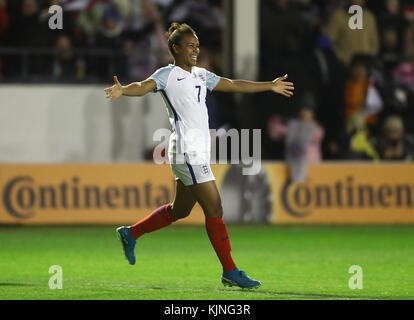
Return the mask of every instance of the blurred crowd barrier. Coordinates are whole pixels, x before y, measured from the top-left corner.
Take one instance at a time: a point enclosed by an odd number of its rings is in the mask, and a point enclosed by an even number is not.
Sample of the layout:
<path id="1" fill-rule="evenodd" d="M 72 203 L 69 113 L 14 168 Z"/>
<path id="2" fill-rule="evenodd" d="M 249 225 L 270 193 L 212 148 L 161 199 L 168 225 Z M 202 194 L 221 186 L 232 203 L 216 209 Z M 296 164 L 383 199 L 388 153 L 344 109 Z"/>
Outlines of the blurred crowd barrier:
<path id="1" fill-rule="evenodd" d="M 238 165 L 212 165 L 222 198 L 225 219 L 227 223 L 332 224 L 339 223 L 376 224 L 397 223 L 414 223 L 414 164 L 327 163 L 308 166 L 308 180 L 299 183 L 291 181 L 288 177 L 288 169 L 285 164 L 273 162 L 264 162 L 260 174 L 250 176 L 242 174 L 242 167 Z M 0 164 L 0 224 L 69 224 L 86 223 L 131 224 L 143 218 L 159 206 L 174 201 L 175 183 L 169 165 L 158 165 L 150 163 L 132 164 Z M 197 204 L 191 215 L 178 223 L 204 224 L 204 215 Z"/>

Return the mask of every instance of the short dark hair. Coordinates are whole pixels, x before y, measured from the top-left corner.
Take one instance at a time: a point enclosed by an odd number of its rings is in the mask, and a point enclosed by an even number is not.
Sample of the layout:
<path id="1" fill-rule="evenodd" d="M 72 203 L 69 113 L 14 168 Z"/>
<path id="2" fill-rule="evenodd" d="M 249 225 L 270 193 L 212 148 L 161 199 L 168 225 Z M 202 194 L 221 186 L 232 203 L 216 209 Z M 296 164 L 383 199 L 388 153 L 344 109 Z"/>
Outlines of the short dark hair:
<path id="1" fill-rule="evenodd" d="M 176 22 L 173 22 L 166 33 L 166 37 L 168 38 L 168 47 L 170 52 L 174 57 L 173 45 L 176 44 L 176 45 L 180 43 L 184 35 L 191 34 L 195 36 L 196 36 L 196 32 L 187 24 L 186 23 L 180 24 Z"/>

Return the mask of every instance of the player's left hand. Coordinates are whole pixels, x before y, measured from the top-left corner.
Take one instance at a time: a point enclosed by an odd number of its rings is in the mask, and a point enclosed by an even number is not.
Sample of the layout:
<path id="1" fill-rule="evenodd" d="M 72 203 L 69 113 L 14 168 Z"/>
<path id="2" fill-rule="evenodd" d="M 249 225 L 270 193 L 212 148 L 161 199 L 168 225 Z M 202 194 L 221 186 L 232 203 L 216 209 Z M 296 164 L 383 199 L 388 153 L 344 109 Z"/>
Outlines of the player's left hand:
<path id="1" fill-rule="evenodd" d="M 272 91 L 285 96 L 287 97 L 291 97 L 293 95 L 294 85 L 292 82 L 284 82 L 284 80 L 286 80 L 288 76 L 288 74 L 287 74 L 282 77 L 279 77 L 274 80 L 273 81 L 273 85 L 271 89 Z"/>

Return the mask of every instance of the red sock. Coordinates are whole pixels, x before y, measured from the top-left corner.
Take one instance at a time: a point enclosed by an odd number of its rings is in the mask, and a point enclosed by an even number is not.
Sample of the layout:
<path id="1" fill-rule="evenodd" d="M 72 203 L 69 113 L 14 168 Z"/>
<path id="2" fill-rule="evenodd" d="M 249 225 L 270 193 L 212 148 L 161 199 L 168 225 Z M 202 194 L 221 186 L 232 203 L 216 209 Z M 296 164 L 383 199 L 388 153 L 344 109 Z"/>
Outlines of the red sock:
<path id="1" fill-rule="evenodd" d="M 130 227 L 131 235 L 136 239 L 142 236 L 143 234 L 152 232 L 167 226 L 174 222 L 175 220 L 171 214 L 171 210 L 170 203 L 159 208 L 154 211 L 148 216 Z"/>
<path id="2" fill-rule="evenodd" d="M 215 217 L 211 218 L 206 218 L 206 230 L 212 244 L 221 263 L 224 271 L 230 271 L 235 270 L 236 266 L 231 256 L 231 247 L 229 237 L 226 226 L 221 217 Z"/>

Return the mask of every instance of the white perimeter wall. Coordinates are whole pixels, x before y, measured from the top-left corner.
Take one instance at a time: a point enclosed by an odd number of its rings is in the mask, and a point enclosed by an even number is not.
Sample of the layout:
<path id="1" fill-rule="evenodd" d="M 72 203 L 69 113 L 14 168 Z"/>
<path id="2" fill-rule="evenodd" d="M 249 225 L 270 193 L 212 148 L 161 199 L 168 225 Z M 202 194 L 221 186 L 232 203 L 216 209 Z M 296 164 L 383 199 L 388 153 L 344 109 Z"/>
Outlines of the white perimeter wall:
<path id="1" fill-rule="evenodd" d="M 0 85 L 0 163 L 45 163 L 68 162 L 131 162 L 143 160 L 145 149 L 155 146 L 158 142 L 153 142 L 152 136 L 154 131 L 159 128 L 170 128 L 165 108 L 161 97 L 157 94 L 149 94 L 144 97 L 138 98 L 122 97 L 111 104 L 105 98 L 104 85 Z"/>

